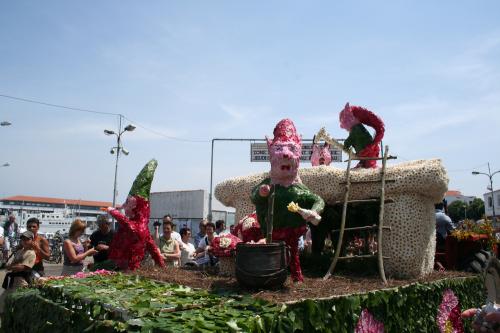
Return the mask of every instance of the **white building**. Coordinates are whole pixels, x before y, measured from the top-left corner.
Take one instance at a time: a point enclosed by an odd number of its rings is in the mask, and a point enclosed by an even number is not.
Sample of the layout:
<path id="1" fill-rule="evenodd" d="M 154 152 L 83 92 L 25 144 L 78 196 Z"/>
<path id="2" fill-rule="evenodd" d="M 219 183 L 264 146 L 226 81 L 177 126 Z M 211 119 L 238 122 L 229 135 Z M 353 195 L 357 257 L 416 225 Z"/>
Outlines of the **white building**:
<path id="1" fill-rule="evenodd" d="M 498 218 L 500 211 L 500 190 L 495 190 L 497 191 L 493 191 L 493 199 L 492 196 L 492 192 L 488 192 L 483 194 L 485 205 L 485 214 L 488 218 L 493 216 L 493 207 L 495 211 L 495 214 Z"/>
<path id="2" fill-rule="evenodd" d="M 155 221 L 161 221 L 163 217 L 168 214 L 172 216 L 174 222 L 177 226 L 175 231 L 179 231 L 184 226 L 191 228 L 193 235 L 199 231 L 198 226 L 200 221 L 208 217 L 208 195 L 205 190 L 185 190 L 183 191 L 176 191 L 154 192 L 150 193 L 150 220 Z M 222 209 L 213 209 L 212 212 L 213 217 L 212 220 L 214 222 L 220 219 L 225 220 L 227 228 L 234 223 L 235 213 L 229 209 L 220 207 Z M 151 232 L 153 227 L 151 222 L 150 226 Z M 213 204 L 216 204 L 215 199 Z"/>
<path id="3" fill-rule="evenodd" d="M 29 196 L 23 195 L 18 195 L 2 198 L 0 198 L 0 223 L 10 214 L 14 214 L 21 228 L 25 229 L 27 220 L 32 217 L 37 217 L 40 221 L 40 232 L 54 232 L 58 231 L 67 232 L 74 219 L 79 218 L 87 222 L 87 232 L 90 232 L 96 228 L 95 223 L 97 216 L 104 214 L 101 210 L 102 207 L 107 207 L 111 206 L 111 202 L 83 200 L 79 199 L 71 199 Z"/>
<path id="4" fill-rule="evenodd" d="M 462 195 L 461 191 L 454 190 L 450 190 L 445 193 L 445 198 L 447 202 L 448 205 L 455 201 L 461 201 L 465 203 L 470 204 L 477 197 L 473 196 L 468 196 Z"/>

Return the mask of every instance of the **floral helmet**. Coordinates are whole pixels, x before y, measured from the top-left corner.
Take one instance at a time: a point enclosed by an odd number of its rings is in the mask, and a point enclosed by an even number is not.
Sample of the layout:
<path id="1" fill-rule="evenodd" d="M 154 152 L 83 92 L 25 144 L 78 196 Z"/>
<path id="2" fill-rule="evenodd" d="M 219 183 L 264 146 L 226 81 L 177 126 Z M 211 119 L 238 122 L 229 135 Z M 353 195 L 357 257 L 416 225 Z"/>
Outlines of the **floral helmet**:
<path id="1" fill-rule="evenodd" d="M 133 198 L 135 200 L 136 204 L 135 212 L 140 214 L 146 218 L 149 218 L 149 199 L 151 186 L 158 163 L 154 158 L 145 165 L 136 178 L 129 192 L 128 196 Z"/>

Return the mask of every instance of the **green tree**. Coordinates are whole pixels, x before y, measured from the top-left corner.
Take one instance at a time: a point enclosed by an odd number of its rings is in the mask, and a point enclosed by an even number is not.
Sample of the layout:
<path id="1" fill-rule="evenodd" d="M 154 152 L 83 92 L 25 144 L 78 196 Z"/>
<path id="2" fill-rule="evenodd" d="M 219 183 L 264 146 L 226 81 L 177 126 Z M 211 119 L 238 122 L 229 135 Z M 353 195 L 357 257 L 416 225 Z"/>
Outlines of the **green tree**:
<path id="1" fill-rule="evenodd" d="M 475 220 L 481 219 L 485 213 L 485 208 L 484 201 L 480 198 L 475 198 L 470 204 L 467 212 L 467 216 Z"/>
<path id="2" fill-rule="evenodd" d="M 461 201 L 457 200 L 448 205 L 448 214 L 450 217 L 455 223 L 459 221 L 464 219 L 465 217 L 466 209 L 467 211 L 467 216 L 469 219 L 469 209 L 466 203 L 465 203 Z"/>

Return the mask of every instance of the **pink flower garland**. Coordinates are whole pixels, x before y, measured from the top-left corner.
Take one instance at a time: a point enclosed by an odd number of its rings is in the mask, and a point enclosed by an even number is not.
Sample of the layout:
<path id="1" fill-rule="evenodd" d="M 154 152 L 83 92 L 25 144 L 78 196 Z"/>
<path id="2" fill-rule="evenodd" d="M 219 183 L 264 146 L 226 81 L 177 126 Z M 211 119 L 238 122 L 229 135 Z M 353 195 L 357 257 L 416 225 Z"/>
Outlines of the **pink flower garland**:
<path id="1" fill-rule="evenodd" d="M 355 329 L 355 333 L 384 333 L 384 324 L 376 320 L 372 314 L 366 309 L 364 309 L 361 314 Z"/>
<path id="2" fill-rule="evenodd" d="M 454 294 L 452 290 L 448 289 L 443 293 L 443 298 L 439 308 L 436 320 L 441 333 L 463 333 L 464 329 L 463 324 L 460 317 L 461 313 L 458 298 Z"/>
<path id="3" fill-rule="evenodd" d="M 61 280 L 67 278 L 75 278 L 79 279 L 97 275 L 111 275 L 115 274 L 115 272 L 106 270 L 104 269 L 100 269 L 102 270 L 97 270 L 93 272 L 79 272 L 73 275 L 69 276 L 54 276 L 46 277 L 39 279 L 42 281 L 57 280 Z"/>

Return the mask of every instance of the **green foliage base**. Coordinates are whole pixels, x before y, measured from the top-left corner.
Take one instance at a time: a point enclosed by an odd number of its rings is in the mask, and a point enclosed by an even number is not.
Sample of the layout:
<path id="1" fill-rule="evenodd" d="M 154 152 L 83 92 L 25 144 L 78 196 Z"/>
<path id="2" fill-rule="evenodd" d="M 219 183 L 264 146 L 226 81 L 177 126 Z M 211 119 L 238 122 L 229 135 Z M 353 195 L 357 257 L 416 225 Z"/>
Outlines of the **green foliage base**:
<path id="1" fill-rule="evenodd" d="M 485 297 L 482 278 L 478 277 L 447 279 L 429 283 L 416 283 L 407 286 L 327 299 L 309 299 L 288 304 L 278 305 L 247 296 L 234 295 L 226 296 L 215 295 L 208 292 L 172 284 L 167 284 L 133 276 L 118 274 L 112 276 L 96 276 L 80 279 L 53 280 L 35 289 L 21 289 L 8 296 L 2 320 L 2 331 L 7 332 L 257 332 L 353 332 L 362 310 L 366 308 L 385 326 L 385 332 L 438 332 L 436 317 L 445 289 L 452 289 L 459 300 L 462 309 L 479 306 L 484 303 Z M 471 331 L 467 322 L 465 331 Z"/>

